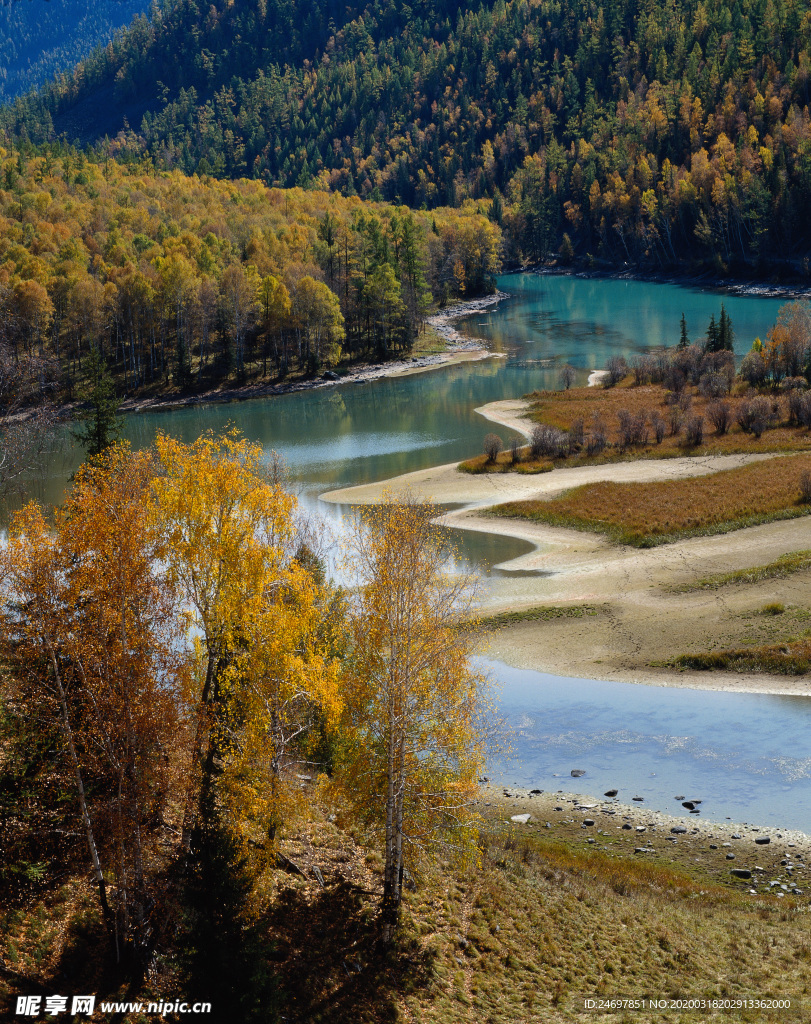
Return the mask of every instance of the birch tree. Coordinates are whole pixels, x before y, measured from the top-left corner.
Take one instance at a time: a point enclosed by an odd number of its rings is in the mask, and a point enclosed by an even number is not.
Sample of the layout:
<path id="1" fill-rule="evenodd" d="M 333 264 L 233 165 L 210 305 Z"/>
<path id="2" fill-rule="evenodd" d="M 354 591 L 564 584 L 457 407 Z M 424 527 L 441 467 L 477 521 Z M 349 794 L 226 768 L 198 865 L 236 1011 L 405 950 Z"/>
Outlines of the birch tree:
<path id="1" fill-rule="evenodd" d="M 79 809 L 104 917 L 114 941 L 118 960 L 130 957 L 143 966 L 154 934 L 151 918 L 155 902 L 153 837 L 160 834 L 182 723 L 180 695 L 186 673 L 173 592 L 157 567 L 147 507 L 153 459 L 118 445 L 78 469 L 72 493 L 57 514 L 54 531 L 47 530 L 42 510 L 32 503 L 15 518 L 8 545 L 1 554 L 4 631 L 0 640 L 12 690 L 59 724 L 66 761 L 73 776 Z"/>
<path id="2" fill-rule="evenodd" d="M 155 481 L 156 524 L 162 535 L 161 553 L 171 579 L 181 595 L 196 652 L 197 686 L 189 698 L 197 721 L 193 755 L 197 771 L 188 795 L 183 832 L 188 849 L 195 820 L 208 801 L 216 777 L 222 781 L 218 795 L 232 807 L 231 825 L 239 834 L 273 849 L 279 825 L 291 803 L 288 781 L 295 743 L 310 726 L 315 706 L 334 719 L 338 711 L 337 670 L 321 623 L 327 600 L 325 589 L 297 556 L 296 501 L 281 485 L 263 473 L 263 449 L 234 433 L 222 436 L 204 435 L 189 446 L 161 434 L 155 443 L 164 474 Z"/>
<path id="3" fill-rule="evenodd" d="M 354 532 L 351 557 L 357 574 L 356 602 L 352 613 L 346 685 L 347 717 L 350 750 L 344 769 L 344 781 L 359 814 L 384 848 L 383 940 L 390 942 L 399 914 L 405 861 L 428 853 L 439 844 L 449 845 L 464 854 L 472 854 L 476 831 L 471 802 L 483 764 L 484 744 L 485 680 L 469 660 L 480 633 L 468 625 L 477 590 L 471 578 L 445 572 L 450 549 L 447 537 L 432 524 L 436 507 L 407 493 L 385 495 L 382 504 L 362 510 Z"/>

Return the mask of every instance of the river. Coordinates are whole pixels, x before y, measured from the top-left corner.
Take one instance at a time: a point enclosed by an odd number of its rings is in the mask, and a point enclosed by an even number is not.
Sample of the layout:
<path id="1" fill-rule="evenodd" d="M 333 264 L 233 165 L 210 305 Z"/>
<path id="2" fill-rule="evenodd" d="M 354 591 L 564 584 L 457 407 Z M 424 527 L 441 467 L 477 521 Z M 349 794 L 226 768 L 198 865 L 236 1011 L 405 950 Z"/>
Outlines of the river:
<path id="1" fill-rule="evenodd" d="M 630 359 L 654 346 L 676 344 L 683 311 L 691 339 L 698 339 L 724 303 L 733 323 L 738 357 L 773 324 L 782 300 L 730 295 L 667 284 L 522 274 L 503 276 L 498 286 L 511 295 L 499 307 L 466 320 L 459 330 L 484 339 L 504 357 L 455 365 L 425 373 L 296 393 L 276 398 L 129 415 L 125 433 L 135 447 L 148 445 L 159 428 L 186 440 L 233 423 L 251 439 L 282 454 L 303 504 L 334 521 L 338 530 L 346 510 L 317 501 L 320 493 L 465 458 L 479 451 L 483 435 L 493 428 L 473 410 L 493 400 L 518 397 L 534 389 L 556 387 L 561 364 L 576 366 L 580 382 L 615 353 Z M 607 788 L 620 788 L 620 797 L 643 796 L 647 807 L 678 814 L 678 793 L 703 799 L 703 816 L 811 830 L 811 699 L 659 688 L 591 680 L 565 680 L 488 661 L 503 714 L 515 731 L 514 758 L 492 761 L 489 775 L 512 784 L 599 794 Z M 502 572 L 494 566 L 529 549 L 523 542 L 464 532 L 459 538 L 462 561 L 487 575 Z M 54 457 L 37 489 L 44 500 L 57 501 L 80 455 L 68 440 Z M 585 779 L 570 779 L 573 767 L 587 771 Z"/>

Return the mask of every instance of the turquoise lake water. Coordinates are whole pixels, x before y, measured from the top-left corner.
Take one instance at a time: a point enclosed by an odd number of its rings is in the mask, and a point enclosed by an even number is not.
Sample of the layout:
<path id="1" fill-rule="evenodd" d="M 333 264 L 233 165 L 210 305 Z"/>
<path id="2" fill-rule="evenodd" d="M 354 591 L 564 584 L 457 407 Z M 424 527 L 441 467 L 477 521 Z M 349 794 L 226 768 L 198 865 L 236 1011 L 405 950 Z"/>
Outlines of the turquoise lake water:
<path id="1" fill-rule="evenodd" d="M 631 358 L 654 346 L 676 344 L 682 311 L 692 338 L 698 338 L 724 303 L 733 323 L 739 357 L 774 323 L 781 300 L 728 295 L 665 284 L 524 274 L 504 276 L 498 285 L 511 296 L 497 308 L 464 321 L 459 330 L 484 339 L 504 357 L 358 385 L 349 384 L 261 400 L 134 415 L 127 418 L 126 434 L 135 446 L 148 445 L 158 428 L 190 441 L 208 428 L 217 431 L 233 423 L 252 439 L 284 456 L 302 503 L 330 518 L 343 512 L 318 501 L 318 493 L 465 458 L 479 451 L 483 436 L 493 428 L 473 410 L 493 400 L 518 397 L 534 389 L 556 387 L 560 366 L 567 362 L 579 368 L 581 380 L 616 353 Z M 517 760 L 494 762 L 489 773 L 517 785 L 598 793 L 617 786 L 625 796 L 644 795 L 646 805 L 676 814 L 675 793 L 704 798 L 704 817 L 754 821 L 811 831 L 811 699 L 668 689 L 588 680 L 563 680 L 490 662 L 503 714 L 515 729 Z M 523 542 L 462 532 L 459 539 L 466 563 L 483 570 L 528 549 Z M 37 485 L 41 497 L 57 501 L 80 455 L 68 440 Z M 568 776 L 573 767 L 588 771 L 577 783 Z"/>

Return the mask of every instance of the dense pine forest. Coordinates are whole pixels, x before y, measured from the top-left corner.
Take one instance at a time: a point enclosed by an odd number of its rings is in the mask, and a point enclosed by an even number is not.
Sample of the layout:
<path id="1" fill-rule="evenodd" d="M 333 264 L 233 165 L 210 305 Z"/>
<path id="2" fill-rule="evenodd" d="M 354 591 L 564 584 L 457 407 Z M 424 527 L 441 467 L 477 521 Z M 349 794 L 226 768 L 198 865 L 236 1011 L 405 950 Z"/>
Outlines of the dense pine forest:
<path id="1" fill-rule="evenodd" d="M 487 3 L 465 9 L 447 0 L 426 0 L 398 9 L 379 0 L 349 9 L 319 2 L 203 5 L 184 0 L 135 23 L 131 29 L 33 98 L 19 101 L 3 113 L 4 128 L 39 141 L 61 134 L 91 143 L 108 135 L 109 152 L 151 157 L 158 167 L 223 177 L 252 177 L 276 186 L 318 187 L 427 208 L 487 197 L 495 199 L 493 217 L 505 227 L 508 261 L 540 260 L 552 254 L 663 266 L 688 258 L 720 271 L 788 259 L 803 274 L 808 250 L 810 190 L 808 91 L 810 16 L 804 4 L 771 0 L 725 4 L 695 0 L 639 4 L 637 0 Z"/>

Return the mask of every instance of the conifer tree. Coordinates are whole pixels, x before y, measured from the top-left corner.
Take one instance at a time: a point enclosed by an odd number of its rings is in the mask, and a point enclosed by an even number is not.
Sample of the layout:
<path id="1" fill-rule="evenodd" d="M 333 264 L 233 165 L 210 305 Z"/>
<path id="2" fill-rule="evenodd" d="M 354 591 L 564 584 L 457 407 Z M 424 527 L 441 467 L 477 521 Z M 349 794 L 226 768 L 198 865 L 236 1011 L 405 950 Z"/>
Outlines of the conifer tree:
<path id="1" fill-rule="evenodd" d="M 718 350 L 722 350 L 733 351 L 734 335 L 732 328 L 731 320 L 722 303 L 720 318 L 718 328 Z"/>
<path id="2" fill-rule="evenodd" d="M 682 312 L 680 324 L 680 338 L 677 346 L 679 350 L 684 350 L 690 345 L 685 316 L 683 312 Z"/>
<path id="3" fill-rule="evenodd" d="M 719 340 L 719 329 L 716 323 L 714 315 L 712 315 L 707 329 L 705 350 L 708 352 L 718 352 L 720 347 Z"/>
<path id="4" fill-rule="evenodd" d="M 99 455 L 120 438 L 123 421 L 118 414 L 120 402 L 116 395 L 114 382 L 101 352 L 94 346 L 91 350 L 88 366 L 89 384 L 86 395 L 91 407 L 84 424 L 73 436 L 84 446 L 87 456 L 91 458 Z"/>

